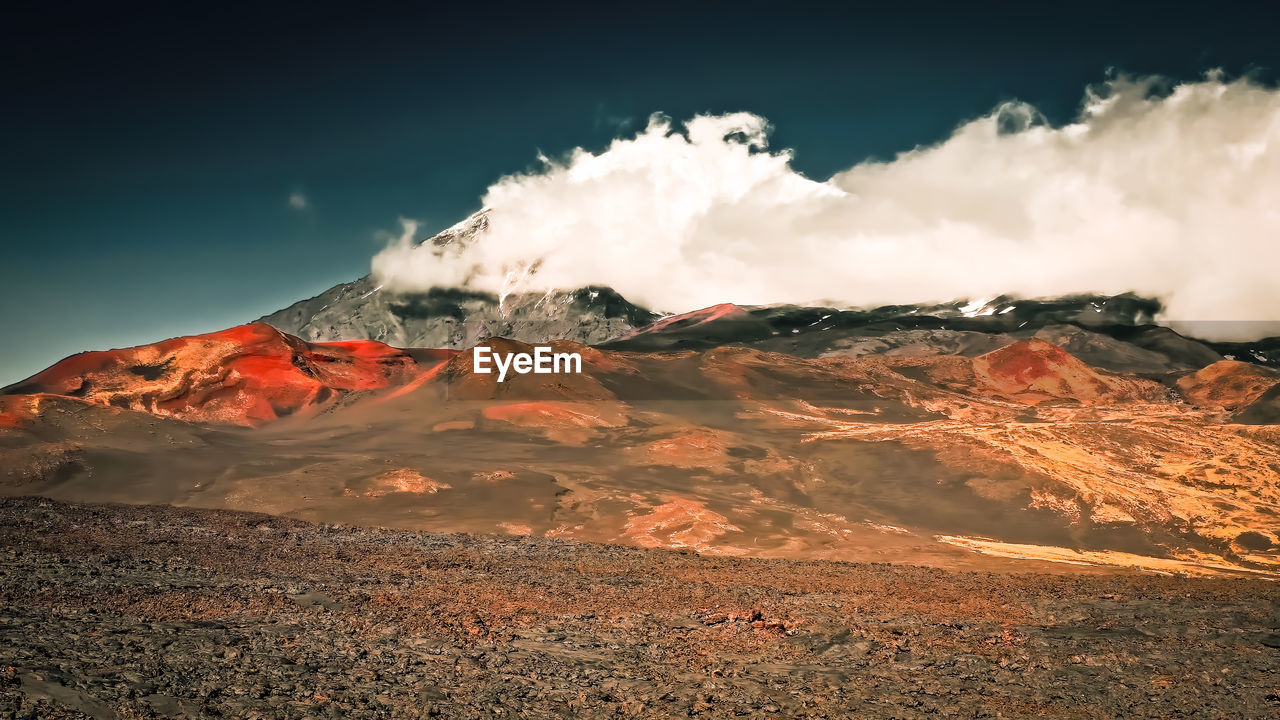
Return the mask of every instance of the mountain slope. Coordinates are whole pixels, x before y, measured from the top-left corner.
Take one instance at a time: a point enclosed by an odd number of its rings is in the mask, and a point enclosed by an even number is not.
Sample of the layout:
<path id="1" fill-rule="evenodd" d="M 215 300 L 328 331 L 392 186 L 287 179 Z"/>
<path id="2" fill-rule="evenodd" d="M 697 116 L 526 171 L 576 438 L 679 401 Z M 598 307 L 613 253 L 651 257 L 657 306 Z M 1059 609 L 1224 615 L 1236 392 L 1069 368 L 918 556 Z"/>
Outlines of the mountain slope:
<path id="1" fill-rule="evenodd" d="M 63 360 L 23 382 L 0 390 L 6 395 L 61 395 L 99 405 L 131 409 L 189 421 L 253 426 L 329 402 L 346 393 L 374 390 L 407 383 L 423 372 L 411 354 L 370 340 L 310 344 L 259 323 L 203 335 L 175 338 L 154 344 L 118 350 L 81 353 Z"/>
<path id="2" fill-rule="evenodd" d="M 1274 392 L 1252 382 L 1237 394 L 1238 365 L 1193 376 L 1174 371 L 1155 378 L 1098 368 L 1043 340 L 1020 341 L 980 355 L 884 355 L 805 357 L 743 346 L 652 352 L 607 350 L 554 340 L 556 350 L 583 354 L 581 375 L 515 375 L 505 382 L 475 372 L 469 352 L 399 351 L 371 343 L 309 344 L 260 325 L 64 362 L 0 396 L 0 492 L 71 500 L 149 502 L 262 511 L 316 520 L 432 530 L 529 534 L 763 557 L 877 559 L 956 565 L 986 563 L 985 556 L 1202 573 L 1280 573 L 1280 539 L 1273 520 L 1280 507 L 1280 435 L 1273 421 Z M 1248 403 L 1246 424 L 1233 423 L 1222 397 Z M 529 351 L 527 344 L 496 338 L 486 343 L 504 351 Z M 726 315 L 715 311 L 694 319 L 712 324 Z M 226 397 L 237 398 L 239 413 L 226 414 Z"/>

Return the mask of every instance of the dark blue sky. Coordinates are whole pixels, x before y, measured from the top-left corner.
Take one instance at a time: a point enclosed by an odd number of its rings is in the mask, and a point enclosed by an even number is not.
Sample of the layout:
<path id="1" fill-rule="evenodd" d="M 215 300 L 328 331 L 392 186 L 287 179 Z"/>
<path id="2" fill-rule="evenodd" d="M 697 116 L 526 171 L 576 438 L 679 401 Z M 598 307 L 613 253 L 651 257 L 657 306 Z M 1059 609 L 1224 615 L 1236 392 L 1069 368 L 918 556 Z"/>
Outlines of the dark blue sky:
<path id="1" fill-rule="evenodd" d="M 698 112 L 750 110 L 774 122 L 773 145 L 796 149 L 796 167 L 814 177 L 942 139 L 955 126 L 1012 97 L 1032 102 L 1057 123 L 1073 115 L 1085 85 L 1103 79 L 1108 68 L 1192 79 L 1213 66 L 1271 79 L 1280 57 L 1274 2 L 1094 4 L 1044 4 L 713 2 L 565 5 L 481 3 L 449 8 L 422 3 L 410 10 L 362 5 L 119 2 L 6 10 L 0 29 L 4 107 L 0 115 L 0 244 L 2 248 L 0 384 L 19 379 L 73 352 L 140 343 L 242 323 L 367 272 L 369 259 L 400 216 L 419 218 L 433 231 L 474 210 L 485 187 L 501 175 L 528 167 L 539 151 L 556 154 L 578 145 L 601 148 L 628 118 L 636 127 L 654 110 L 682 119 Z M 287 204 L 292 191 L 304 192 L 310 206 L 300 213 Z"/>

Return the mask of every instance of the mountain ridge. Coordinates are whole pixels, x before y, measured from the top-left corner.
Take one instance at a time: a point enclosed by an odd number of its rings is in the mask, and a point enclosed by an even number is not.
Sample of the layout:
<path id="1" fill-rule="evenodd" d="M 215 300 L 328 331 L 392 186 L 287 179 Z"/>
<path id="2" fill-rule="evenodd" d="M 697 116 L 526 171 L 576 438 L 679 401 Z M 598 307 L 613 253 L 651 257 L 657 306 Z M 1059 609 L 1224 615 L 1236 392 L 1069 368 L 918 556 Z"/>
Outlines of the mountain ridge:
<path id="1" fill-rule="evenodd" d="M 258 318 L 262 322 L 307 341 L 374 340 L 400 347 L 466 348 L 487 337 L 499 336 L 530 343 L 565 340 L 620 349 L 702 349 L 730 343 L 814 357 L 832 355 L 957 353 L 974 356 L 1033 336 L 1061 346 L 1099 366 L 1153 373 L 1197 369 L 1226 358 L 1280 369 L 1280 336 L 1245 342 L 1213 342 L 1186 336 L 1160 323 L 1161 302 L 1131 293 L 1108 296 L 1088 293 L 1046 298 L 1022 298 L 1006 295 L 986 299 L 859 308 L 791 304 L 749 305 L 722 304 L 666 316 L 635 303 L 609 287 L 560 288 L 533 292 L 513 288 L 504 295 L 465 287 L 435 287 L 416 291 L 388 288 L 376 279 L 376 272 Z M 486 207 L 445 230 L 415 243 L 438 255 L 482 239 L 491 222 Z"/>

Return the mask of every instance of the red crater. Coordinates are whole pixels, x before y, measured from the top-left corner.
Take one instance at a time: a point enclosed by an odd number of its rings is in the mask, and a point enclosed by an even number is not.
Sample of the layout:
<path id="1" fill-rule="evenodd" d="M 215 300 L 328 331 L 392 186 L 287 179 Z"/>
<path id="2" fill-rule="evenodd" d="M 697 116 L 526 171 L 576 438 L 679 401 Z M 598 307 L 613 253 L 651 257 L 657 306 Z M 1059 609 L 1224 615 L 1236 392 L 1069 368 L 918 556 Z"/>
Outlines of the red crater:
<path id="1" fill-rule="evenodd" d="M 1073 401 L 1088 405 L 1109 404 L 1120 402 L 1144 402 L 1161 401 L 1166 393 L 1157 383 L 1134 378 L 1122 378 L 1109 375 L 1093 368 L 1056 345 L 1037 338 L 1013 344 L 973 359 L 974 371 L 980 382 L 996 394 L 1012 399 L 1033 404 L 1046 401 Z"/>
<path id="2" fill-rule="evenodd" d="M 407 352 L 373 341 L 308 343 L 259 322 L 205 335 L 181 337 L 132 348 L 79 353 L 6 390 L 10 394 L 54 393 L 94 403 L 143 411 L 190 421 L 253 426 L 331 401 L 345 393 L 405 385 L 424 371 Z"/>

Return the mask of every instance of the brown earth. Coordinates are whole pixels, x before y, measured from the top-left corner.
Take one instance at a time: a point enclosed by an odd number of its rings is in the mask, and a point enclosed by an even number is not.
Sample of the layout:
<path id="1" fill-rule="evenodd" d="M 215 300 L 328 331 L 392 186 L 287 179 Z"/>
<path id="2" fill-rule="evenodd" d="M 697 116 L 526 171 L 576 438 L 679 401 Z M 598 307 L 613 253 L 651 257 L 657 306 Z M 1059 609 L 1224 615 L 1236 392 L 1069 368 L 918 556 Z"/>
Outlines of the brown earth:
<path id="1" fill-rule="evenodd" d="M 907 566 L 745 559 L 528 537 L 446 535 L 322 525 L 257 514 L 142 506 L 69 505 L 41 499 L 0 499 L 0 718 L 485 718 L 492 717 L 1091 718 L 1270 718 L 1280 713 L 1280 686 L 1273 671 L 1280 660 L 1280 585 L 1260 580 L 1175 578 L 1125 572 L 1054 574 L 962 572 Z"/>

